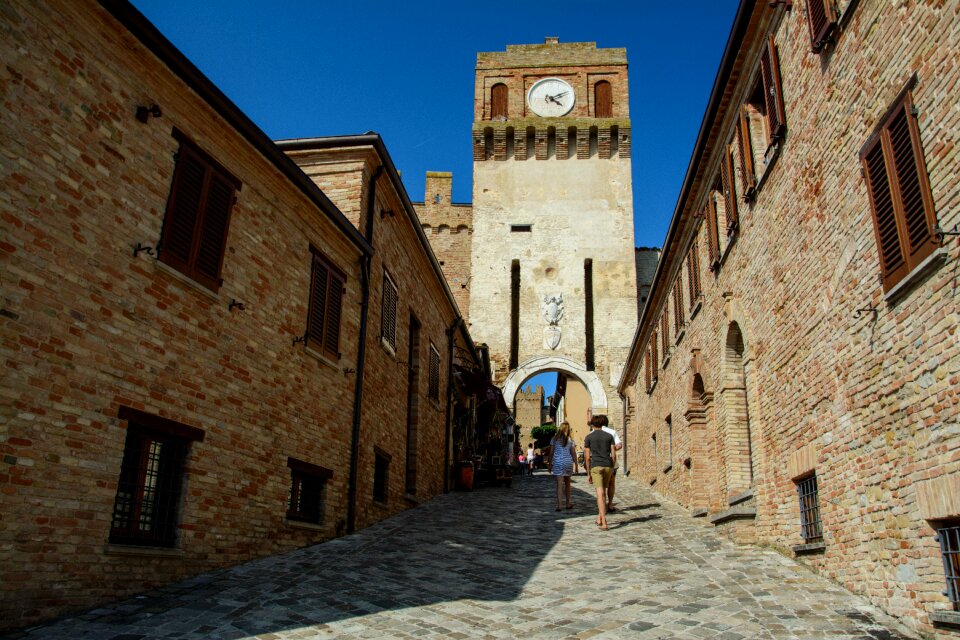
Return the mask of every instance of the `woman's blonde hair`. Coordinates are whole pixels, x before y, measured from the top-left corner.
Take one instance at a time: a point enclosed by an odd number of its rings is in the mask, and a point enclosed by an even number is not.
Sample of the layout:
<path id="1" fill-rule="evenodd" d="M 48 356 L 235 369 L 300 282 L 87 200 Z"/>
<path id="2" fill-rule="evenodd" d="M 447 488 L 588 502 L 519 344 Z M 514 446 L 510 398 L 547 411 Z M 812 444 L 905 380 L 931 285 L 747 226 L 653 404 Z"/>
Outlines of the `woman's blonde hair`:
<path id="1" fill-rule="evenodd" d="M 561 439 L 561 446 L 566 447 L 568 442 L 571 437 L 571 427 L 568 421 L 563 421 L 560 426 L 556 435 L 556 437 Z"/>

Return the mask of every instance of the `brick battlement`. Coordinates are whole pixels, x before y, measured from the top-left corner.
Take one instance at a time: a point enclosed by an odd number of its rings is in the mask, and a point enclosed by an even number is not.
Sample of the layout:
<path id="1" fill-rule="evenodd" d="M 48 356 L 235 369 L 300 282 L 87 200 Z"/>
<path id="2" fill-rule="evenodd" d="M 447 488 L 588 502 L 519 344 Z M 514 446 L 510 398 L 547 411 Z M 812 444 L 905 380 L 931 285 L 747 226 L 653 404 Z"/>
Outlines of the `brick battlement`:
<path id="1" fill-rule="evenodd" d="M 629 120 L 613 119 L 594 120 L 580 119 L 581 126 L 571 125 L 571 121 L 559 119 L 528 120 L 505 122 L 478 122 L 473 130 L 473 156 L 475 161 L 535 158 L 539 160 L 556 159 L 562 160 L 570 158 L 585 159 L 596 157 L 603 159 L 620 158 L 629 159 L 631 148 L 631 129 Z"/>
<path id="2" fill-rule="evenodd" d="M 494 69 L 503 68 L 614 65 L 627 65 L 626 48 L 597 48 L 596 42 L 548 43 L 540 44 L 508 45 L 505 52 L 479 52 L 477 56 L 477 69 Z"/>

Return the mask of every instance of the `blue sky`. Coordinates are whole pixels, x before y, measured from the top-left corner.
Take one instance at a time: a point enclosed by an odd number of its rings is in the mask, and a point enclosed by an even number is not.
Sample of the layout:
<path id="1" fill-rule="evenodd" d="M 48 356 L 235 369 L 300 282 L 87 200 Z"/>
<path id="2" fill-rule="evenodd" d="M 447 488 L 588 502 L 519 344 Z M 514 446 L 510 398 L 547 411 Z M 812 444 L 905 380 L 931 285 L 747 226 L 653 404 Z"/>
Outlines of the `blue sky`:
<path id="1" fill-rule="evenodd" d="M 483 5 L 453 1 L 358 2 L 290 0 L 271 2 L 244 0 L 131 0 L 137 8 L 261 128 L 274 139 L 378 132 L 383 138 L 412 200 L 422 201 L 426 170 L 454 172 L 454 202 L 471 202 L 473 91 L 477 51 L 503 51 L 508 44 L 542 43 L 545 36 L 558 36 L 561 42 L 590 41 L 601 47 L 626 47 L 629 65 L 635 232 L 636 246 L 660 246 L 664 239 L 739 0 L 692 0 L 681 4 L 639 0 L 588 5 L 570 0 L 515 0 L 510 3 Z"/>

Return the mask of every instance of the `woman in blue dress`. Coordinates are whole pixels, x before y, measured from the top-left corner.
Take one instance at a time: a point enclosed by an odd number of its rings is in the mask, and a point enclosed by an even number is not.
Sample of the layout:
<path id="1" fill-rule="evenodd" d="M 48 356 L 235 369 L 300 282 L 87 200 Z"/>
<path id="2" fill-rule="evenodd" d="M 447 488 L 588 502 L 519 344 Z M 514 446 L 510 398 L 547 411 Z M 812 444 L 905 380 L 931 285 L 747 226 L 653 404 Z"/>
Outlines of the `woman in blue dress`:
<path id="1" fill-rule="evenodd" d="M 551 442 L 552 455 L 551 472 L 556 480 L 556 511 L 561 511 L 561 501 L 565 491 L 566 503 L 566 509 L 572 509 L 571 496 L 571 477 L 573 473 L 578 473 L 579 469 L 574 442 L 571 436 L 571 428 L 569 423 L 564 420 Z"/>

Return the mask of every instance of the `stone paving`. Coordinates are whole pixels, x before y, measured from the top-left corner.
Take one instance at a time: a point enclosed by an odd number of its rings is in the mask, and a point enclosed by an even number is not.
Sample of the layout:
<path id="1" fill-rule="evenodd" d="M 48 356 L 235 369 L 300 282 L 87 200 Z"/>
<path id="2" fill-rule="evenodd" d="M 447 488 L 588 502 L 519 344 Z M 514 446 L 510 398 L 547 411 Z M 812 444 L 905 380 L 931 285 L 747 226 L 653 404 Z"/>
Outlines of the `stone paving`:
<path id="1" fill-rule="evenodd" d="M 764 639 L 768 638 L 899 639 L 915 637 L 874 607 L 773 551 L 736 547 L 674 505 L 660 502 L 650 491 L 621 476 L 616 497 L 621 509 L 610 516 L 610 531 L 600 532 L 595 525 L 595 503 L 584 475 L 574 479 L 575 510 L 554 512 L 553 479 L 543 474 L 515 479 L 513 488 L 483 488 L 471 493 L 450 493 L 348 537 L 209 574 L 117 604 L 9 636 L 19 638 L 138 640 L 144 638 L 257 638 L 265 640 L 304 638 L 513 638 Z"/>

